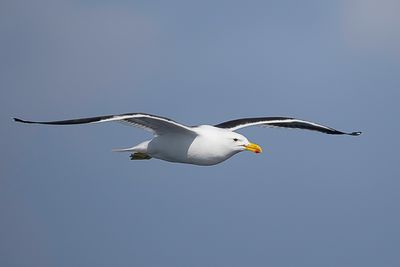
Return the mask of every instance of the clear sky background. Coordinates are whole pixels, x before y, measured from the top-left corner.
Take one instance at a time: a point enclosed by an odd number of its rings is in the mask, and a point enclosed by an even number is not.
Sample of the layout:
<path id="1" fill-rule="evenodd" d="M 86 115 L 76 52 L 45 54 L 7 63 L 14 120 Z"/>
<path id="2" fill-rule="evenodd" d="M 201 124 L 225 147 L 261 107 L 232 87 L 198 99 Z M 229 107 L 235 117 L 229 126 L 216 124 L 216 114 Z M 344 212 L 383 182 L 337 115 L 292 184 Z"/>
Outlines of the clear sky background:
<path id="1" fill-rule="evenodd" d="M 400 174 L 399 167 L 400 31 L 399 1 L 381 0 L 307 1 L 122 1 L 1 0 L 0 8 L 0 266 L 308 266 L 400 266 Z M 189 125 L 215 123 L 247 116 L 292 116 L 325 124 L 344 131 L 363 130 L 361 137 L 335 136 L 297 130 L 254 128 L 244 129 L 240 132 L 265 149 L 263 154 L 242 153 L 216 167 L 202 167 L 164 162 L 157 160 L 130 162 L 128 154 L 112 153 L 110 149 L 131 146 L 151 137 L 147 132 L 115 123 L 108 124 L 58 127 L 15 124 L 11 117 L 39 120 L 53 120 L 121 113 L 146 112 L 165 116 Z"/>

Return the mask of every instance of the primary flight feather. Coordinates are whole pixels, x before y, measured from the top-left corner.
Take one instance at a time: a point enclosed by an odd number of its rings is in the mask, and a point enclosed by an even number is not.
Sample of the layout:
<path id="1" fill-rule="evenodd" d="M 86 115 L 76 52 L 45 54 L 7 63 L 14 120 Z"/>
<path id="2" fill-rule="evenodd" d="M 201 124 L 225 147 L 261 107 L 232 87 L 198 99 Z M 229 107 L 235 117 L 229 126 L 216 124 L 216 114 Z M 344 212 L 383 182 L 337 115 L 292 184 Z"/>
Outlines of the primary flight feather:
<path id="1" fill-rule="evenodd" d="M 249 142 L 245 136 L 235 132 L 236 130 L 251 126 L 262 126 L 305 129 L 335 135 L 345 135 L 358 136 L 362 132 L 352 132 L 348 133 L 336 130 L 330 127 L 308 121 L 284 117 L 268 117 L 246 118 L 233 120 L 214 125 L 187 126 L 167 118 L 144 113 L 126 113 L 126 114 L 102 116 L 56 121 L 30 121 L 14 118 L 15 122 L 34 124 L 57 125 L 69 125 L 108 122 L 114 121 L 124 123 L 150 131 L 154 135 L 153 139 L 145 141 L 135 146 L 124 149 L 118 149 L 113 151 L 127 152 L 131 152 L 131 159 L 135 160 L 155 158 L 171 162 L 187 163 L 197 165 L 214 165 L 222 162 L 239 152 L 247 150 L 256 153 L 261 153 L 262 149 L 259 145 Z"/>

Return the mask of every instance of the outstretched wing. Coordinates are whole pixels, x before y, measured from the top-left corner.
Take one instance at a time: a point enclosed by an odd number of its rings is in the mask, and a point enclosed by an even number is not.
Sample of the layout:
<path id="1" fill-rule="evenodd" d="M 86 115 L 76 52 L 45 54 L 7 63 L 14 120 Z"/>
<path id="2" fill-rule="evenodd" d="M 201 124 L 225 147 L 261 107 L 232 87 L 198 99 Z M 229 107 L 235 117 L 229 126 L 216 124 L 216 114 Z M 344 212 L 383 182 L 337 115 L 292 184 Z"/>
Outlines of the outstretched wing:
<path id="1" fill-rule="evenodd" d="M 161 135 L 169 133 L 188 133 L 195 134 L 195 132 L 189 127 L 179 123 L 167 118 L 144 113 L 126 113 L 128 114 L 112 115 L 83 118 L 66 120 L 54 121 L 29 121 L 16 118 L 13 119 L 17 122 L 35 124 L 58 125 L 66 125 L 83 124 L 94 123 L 109 122 L 113 121 L 120 122 L 144 129 L 151 132 L 156 135 Z"/>
<path id="2" fill-rule="evenodd" d="M 303 120 L 293 118 L 281 117 L 260 117 L 256 118 L 245 118 L 233 120 L 221 123 L 214 126 L 217 127 L 227 129 L 233 131 L 246 127 L 253 126 L 277 127 L 290 128 L 294 128 L 303 129 L 322 132 L 327 134 L 342 135 L 348 135 L 357 136 L 361 134 L 361 132 L 354 132 L 348 133 L 344 132 L 319 124 Z"/>

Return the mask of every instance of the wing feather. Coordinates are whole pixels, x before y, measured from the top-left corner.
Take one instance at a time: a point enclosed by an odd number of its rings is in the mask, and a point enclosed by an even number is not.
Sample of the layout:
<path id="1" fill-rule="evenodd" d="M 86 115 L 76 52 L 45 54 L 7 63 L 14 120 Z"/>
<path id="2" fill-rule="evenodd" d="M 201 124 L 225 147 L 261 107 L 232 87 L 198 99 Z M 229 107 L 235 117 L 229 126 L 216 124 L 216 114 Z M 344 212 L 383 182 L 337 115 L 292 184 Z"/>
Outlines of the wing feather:
<path id="1" fill-rule="evenodd" d="M 217 127 L 227 129 L 233 131 L 243 128 L 253 126 L 275 127 L 292 128 L 303 129 L 321 132 L 323 133 L 337 135 L 348 135 L 357 136 L 361 134 L 361 132 L 350 132 L 350 133 L 339 131 L 333 128 L 312 122 L 298 119 L 294 118 L 284 117 L 260 117 L 256 118 L 245 118 L 233 120 L 221 123 L 214 126 Z"/>
<path id="2" fill-rule="evenodd" d="M 109 122 L 113 121 L 120 122 L 144 129 L 151 132 L 156 135 L 161 135 L 174 132 L 175 133 L 186 133 L 195 134 L 191 127 L 178 123 L 170 119 L 164 117 L 143 113 L 127 113 L 125 114 L 100 116 L 66 120 L 52 121 L 31 121 L 15 118 L 13 119 L 17 122 L 33 124 L 58 125 L 70 125 L 83 124 L 96 123 Z"/>

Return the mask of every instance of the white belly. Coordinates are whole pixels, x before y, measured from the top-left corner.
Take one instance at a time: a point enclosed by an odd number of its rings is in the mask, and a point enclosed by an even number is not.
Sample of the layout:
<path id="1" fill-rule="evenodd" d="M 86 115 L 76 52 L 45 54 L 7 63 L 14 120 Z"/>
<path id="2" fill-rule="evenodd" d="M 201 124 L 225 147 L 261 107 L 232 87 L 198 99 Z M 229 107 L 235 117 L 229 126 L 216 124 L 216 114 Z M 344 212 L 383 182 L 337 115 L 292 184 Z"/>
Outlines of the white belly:
<path id="1" fill-rule="evenodd" d="M 214 141 L 209 139 L 205 140 L 202 136 L 172 135 L 162 135 L 154 138 L 149 144 L 147 153 L 152 157 L 172 162 L 176 162 L 200 165 L 215 165 L 233 156 L 237 152 L 232 152 L 228 153 L 219 147 L 218 139 Z"/>

